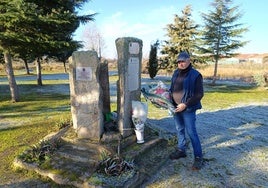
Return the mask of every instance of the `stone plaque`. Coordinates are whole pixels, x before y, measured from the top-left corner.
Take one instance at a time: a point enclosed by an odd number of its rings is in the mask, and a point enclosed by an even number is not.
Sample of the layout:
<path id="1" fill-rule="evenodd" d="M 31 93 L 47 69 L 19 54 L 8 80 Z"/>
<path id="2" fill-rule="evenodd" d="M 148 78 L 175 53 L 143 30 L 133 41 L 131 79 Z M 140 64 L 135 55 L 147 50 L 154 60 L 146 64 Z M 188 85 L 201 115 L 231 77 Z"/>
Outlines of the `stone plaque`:
<path id="1" fill-rule="evenodd" d="M 129 53 L 131 54 L 135 54 L 135 55 L 139 54 L 139 43 L 137 42 L 130 42 L 129 45 Z"/>
<path id="2" fill-rule="evenodd" d="M 92 79 L 92 68 L 90 67 L 77 67 L 76 70 L 76 80 L 85 81 L 91 81 Z"/>
<path id="3" fill-rule="evenodd" d="M 139 87 L 139 58 L 137 57 L 131 57 L 130 59 L 129 57 L 128 68 L 128 90 L 131 91 L 137 90 Z"/>

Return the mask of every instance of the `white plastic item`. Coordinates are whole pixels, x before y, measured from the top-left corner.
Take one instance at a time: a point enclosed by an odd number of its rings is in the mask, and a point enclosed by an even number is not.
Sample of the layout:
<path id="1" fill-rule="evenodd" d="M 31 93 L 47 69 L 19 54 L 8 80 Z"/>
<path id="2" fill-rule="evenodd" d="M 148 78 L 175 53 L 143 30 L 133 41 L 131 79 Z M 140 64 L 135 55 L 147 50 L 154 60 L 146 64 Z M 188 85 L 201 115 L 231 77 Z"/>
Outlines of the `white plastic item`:
<path id="1" fill-rule="evenodd" d="M 138 101 L 132 101 L 132 118 L 134 125 L 140 124 L 144 124 L 147 118 L 148 110 L 148 104 L 144 102 Z"/>
<path id="2" fill-rule="evenodd" d="M 135 131 L 138 145 L 139 144 L 144 143 L 144 129 L 142 129 L 136 130 L 135 128 Z"/>
<path id="3" fill-rule="evenodd" d="M 137 143 L 144 143 L 144 130 L 145 122 L 147 118 L 148 110 L 148 104 L 140 101 L 132 101 L 132 121 L 135 127 L 135 131 L 137 139 Z"/>

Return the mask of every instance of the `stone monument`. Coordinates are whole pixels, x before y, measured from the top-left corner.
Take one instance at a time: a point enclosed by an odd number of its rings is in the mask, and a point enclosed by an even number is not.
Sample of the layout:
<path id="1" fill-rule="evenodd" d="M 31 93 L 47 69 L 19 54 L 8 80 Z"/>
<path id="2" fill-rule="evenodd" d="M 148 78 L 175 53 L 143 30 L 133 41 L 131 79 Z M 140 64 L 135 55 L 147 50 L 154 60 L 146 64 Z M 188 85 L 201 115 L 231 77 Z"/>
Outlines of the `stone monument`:
<path id="1" fill-rule="evenodd" d="M 120 38 L 115 40 L 118 57 L 118 69 L 119 79 L 117 83 L 117 103 L 118 123 L 118 127 L 121 134 L 124 138 L 133 134 L 132 111 L 132 100 L 140 101 L 141 89 L 141 72 L 142 50 L 142 40 L 136 38 L 128 37 Z"/>
<path id="2" fill-rule="evenodd" d="M 73 122 L 73 126 L 79 138 L 88 138 L 94 140 L 99 140 L 104 130 L 103 119 L 102 91 L 99 78 L 100 66 L 99 59 L 96 51 L 75 51 L 70 59 L 70 86 L 71 108 L 72 118 Z"/>

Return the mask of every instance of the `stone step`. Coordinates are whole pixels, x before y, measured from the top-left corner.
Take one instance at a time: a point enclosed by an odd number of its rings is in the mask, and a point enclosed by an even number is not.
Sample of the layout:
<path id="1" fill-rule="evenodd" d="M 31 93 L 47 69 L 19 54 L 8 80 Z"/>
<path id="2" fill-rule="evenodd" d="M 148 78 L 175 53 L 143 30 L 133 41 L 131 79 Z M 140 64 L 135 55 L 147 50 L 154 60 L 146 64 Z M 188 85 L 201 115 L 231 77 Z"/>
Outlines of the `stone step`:
<path id="1" fill-rule="evenodd" d="M 75 148 L 70 145 L 63 145 L 65 146 L 61 146 L 58 151 L 56 151 L 55 155 L 58 155 L 62 157 L 71 159 L 74 161 L 85 163 L 87 162 L 92 163 L 97 163 L 99 158 L 100 154 L 99 152 L 91 148 L 86 149 L 85 147 L 83 150 L 76 148 Z"/>
<path id="2" fill-rule="evenodd" d="M 73 181 L 76 182 L 80 182 L 82 185 L 95 171 L 96 167 L 98 163 L 99 162 L 91 160 L 93 161 L 86 162 L 79 160 L 73 160 L 73 158 L 69 158 L 69 157 L 66 158 L 56 154 L 51 162 L 51 166 L 54 167 L 46 173 L 53 174 L 53 172 L 62 172 L 61 178 L 62 180 L 55 183 L 61 184 L 65 184 L 70 185 L 69 182 Z M 70 180 L 65 180 L 68 179 Z"/>
<path id="3" fill-rule="evenodd" d="M 132 185 L 129 187 L 139 187 L 145 182 L 151 178 L 163 165 L 165 165 L 169 158 L 168 156 L 169 156 L 171 149 L 168 145 L 168 141 L 160 138 L 156 138 L 150 137 L 144 144 L 136 146 L 130 146 L 129 150 L 125 152 L 124 153 L 123 155 L 134 159 L 134 161 L 137 166 L 138 171 L 137 176 L 130 179 L 126 182 L 126 185 Z M 136 148 L 135 150 L 131 150 L 130 148 Z"/>
<path id="4" fill-rule="evenodd" d="M 130 137 L 123 139 L 119 142 L 116 139 L 112 145 L 113 151 L 111 151 L 111 145 L 107 144 L 93 142 L 86 139 L 80 139 L 69 137 L 65 135 L 61 135 L 61 145 L 57 151 L 53 155 L 47 167 L 42 166 L 42 167 L 27 164 L 21 161 L 17 161 L 18 165 L 24 168 L 35 171 L 43 176 L 48 177 L 58 184 L 69 185 L 75 187 L 101 187 L 112 186 L 109 177 L 102 179 L 98 179 L 101 183 L 102 186 L 94 185 L 89 180 L 95 173 L 104 151 L 107 154 L 115 155 L 119 154 L 123 158 L 129 160 L 133 159 L 136 166 L 134 174 L 119 182 L 120 187 L 138 187 L 150 178 L 161 166 L 165 164 L 168 158 L 169 150 L 168 141 L 159 137 L 149 129 L 146 129 L 144 136 L 144 143 L 138 144 L 136 141 L 135 135 L 131 135 Z M 115 149 L 120 142 L 119 152 L 116 154 Z M 118 182 L 117 178 L 114 180 Z"/>
<path id="5" fill-rule="evenodd" d="M 87 180 L 96 170 L 96 168 L 100 160 L 101 152 L 107 150 L 100 145 L 93 143 L 89 143 L 89 141 L 85 139 L 77 139 L 69 140 L 63 138 L 63 139 L 59 148 L 53 155 L 50 161 L 50 169 L 46 171 L 43 175 L 59 174 L 57 179 L 50 178 L 58 184 L 69 185 L 76 187 L 83 187 L 83 185 Z"/>
<path id="6" fill-rule="evenodd" d="M 127 158 L 131 158 L 135 159 L 141 155 L 143 155 L 147 152 L 151 152 L 149 151 L 155 148 L 157 145 L 162 143 L 164 140 L 158 137 L 150 137 L 144 140 L 146 141 L 142 144 L 140 144 L 134 143 L 128 146 L 123 153 Z"/>
<path id="7" fill-rule="evenodd" d="M 71 159 L 78 162 L 97 162 L 101 160 L 101 156 L 102 152 L 106 152 L 108 154 L 118 154 L 118 142 L 116 145 L 112 153 L 109 151 L 112 151 L 106 148 L 108 147 L 100 144 L 93 144 L 88 141 L 84 139 L 76 140 L 68 140 L 64 139 L 61 146 L 57 151 L 56 154 L 62 157 Z M 153 135 L 149 134 L 144 137 L 145 142 L 142 144 L 138 144 L 136 141 L 135 135 L 131 135 L 130 137 L 124 139 L 120 144 L 120 149 L 119 153 L 122 157 L 134 159 L 134 160 L 140 156 L 151 150 L 156 146 L 160 144 L 166 140 L 159 138 L 160 137 Z"/>

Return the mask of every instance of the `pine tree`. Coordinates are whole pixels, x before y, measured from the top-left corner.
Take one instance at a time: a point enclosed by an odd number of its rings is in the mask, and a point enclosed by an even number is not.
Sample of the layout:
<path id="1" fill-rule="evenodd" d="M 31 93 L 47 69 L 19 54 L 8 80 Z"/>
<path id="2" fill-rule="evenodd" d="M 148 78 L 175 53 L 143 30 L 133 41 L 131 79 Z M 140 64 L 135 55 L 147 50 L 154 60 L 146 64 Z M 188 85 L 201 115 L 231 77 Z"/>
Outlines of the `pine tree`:
<path id="1" fill-rule="evenodd" d="M 148 70 L 150 78 L 152 79 L 157 75 L 158 69 L 158 65 L 157 50 L 159 46 L 159 42 L 158 40 L 153 44 L 151 46 L 150 53 L 149 55 Z"/>
<path id="2" fill-rule="evenodd" d="M 55 56 L 59 58 L 66 58 L 64 55 L 69 55 L 72 53 L 69 51 L 74 51 L 82 46 L 79 41 L 73 41 L 72 35 L 79 26 L 80 23 L 86 23 L 93 20 L 94 14 L 90 15 L 80 16 L 77 15 L 76 8 L 80 8 L 79 7 L 88 0 L 75 1 L 63 0 L 59 0 L 52 2 L 49 0 L 45 0 L 41 1 L 34 1 L 37 11 L 38 9 L 38 16 L 36 20 L 32 25 L 35 32 L 31 35 L 35 37 L 31 41 L 38 50 L 32 50 L 32 53 L 34 53 L 37 59 L 37 84 L 42 86 L 41 71 L 41 62 L 42 56 L 46 55 L 51 56 Z M 23 0 L 30 2 L 33 0 Z"/>
<path id="3" fill-rule="evenodd" d="M 175 15 L 173 24 L 168 24 L 166 30 L 167 28 L 167 35 L 169 38 L 169 40 L 163 42 L 165 43 L 162 48 L 161 53 L 164 54 L 167 59 L 168 60 L 163 60 L 163 62 L 168 62 L 168 66 L 167 67 L 168 71 L 172 71 L 176 67 L 176 63 L 177 55 L 182 51 L 186 51 L 190 54 L 192 55 L 194 53 L 196 44 L 196 38 L 198 34 L 198 30 L 197 29 L 198 27 L 191 18 L 192 14 L 192 10 L 190 5 L 188 5 L 182 10 L 182 14 L 181 16 Z"/>
<path id="4" fill-rule="evenodd" d="M 4 55 L 6 66 L 8 70 L 6 71 L 8 75 L 12 100 L 14 101 L 18 101 L 18 91 L 16 82 L 13 74 L 12 63 L 12 58 L 11 57 L 16 55 L 26 57 L 24 54 L 31 54 L 28 56 L 37 58 L 37 81 L 38 85 L 42 85 L 41 72 L 41 61 L 42 56 L 47 55 L 49 56 L 63 54 L 81 47 L 80 42 L 72 40 L 72 35 L 79 26 L 80 23 L 86 23 L 89 21 L 93 20 L 94 14 L 90 15 L 78 16 L 76 9 L 89 0 L 76 0 L 78 1 L 60 0 L 55 1 L 47 0 L 40 1 L 26 0 L 1 0 L 0 5 L 0 50 Z"/>
<path id="5" fill-rule="evenodd" d="M 238 11 L 239 7 L 237 6 L 231 7 L 232 1 L 230 0 L 216 0 L 211 4 L 214 9 L 207 14 L 203 13 L 202 17 L 204 21 L 204 27 L 201 39 L 203 43 L 202 47 L 200 48 L 201 52 L 210 55 L 213 59 L 215 63 L 213 78 L 212 84 L 215 84 L 217 78 L 217 74 L 218 62 L 221 57 L 231 57 L 236 55 L 233 51 L 243 46 L 248 42 L 245 41 L 243 42 L 239 40 L 244 32 L 249 30 L 241 24 L 237 23 L 236 24 L 237 20 L 241 18 L 242 14 Z"/>

